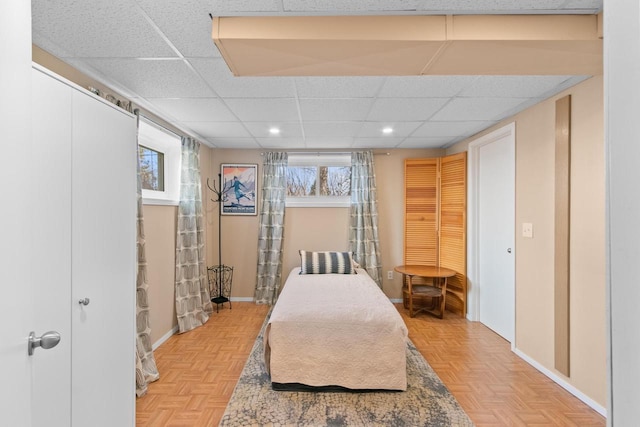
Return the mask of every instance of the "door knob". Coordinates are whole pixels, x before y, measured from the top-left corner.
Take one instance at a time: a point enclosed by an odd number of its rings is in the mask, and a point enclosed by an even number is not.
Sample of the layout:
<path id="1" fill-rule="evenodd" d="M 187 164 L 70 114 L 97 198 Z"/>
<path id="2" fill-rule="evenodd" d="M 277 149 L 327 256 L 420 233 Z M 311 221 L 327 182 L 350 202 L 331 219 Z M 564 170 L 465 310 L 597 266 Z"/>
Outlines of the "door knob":
<path id="1" fill-rule="evenodd" d="M 512 252 L 512 249 L 511 248 L 507 248 L 507 252 L 510 253 Z"/>
<path id="2" fill-rule="evenodd" d="M 84 299 L 81 299 L 77 302 L 81 305 L 82 305 L 86 306 L 89 305 L 90 301 L 90 299 L 85 297 Z"/>
<path id="3" fill-rule="evenodd" d="M 55 347 L 59 342 L 61 338 L 59 333 L 55 331 L 51 331 L 47 332 L 40 337 L 36 337 L 34 331 L 31 331 L 29 335 L 28 344 L 28 355 L 33 355 L 35 348 L 40 347 L 44 349 L 49 349 Z"/>

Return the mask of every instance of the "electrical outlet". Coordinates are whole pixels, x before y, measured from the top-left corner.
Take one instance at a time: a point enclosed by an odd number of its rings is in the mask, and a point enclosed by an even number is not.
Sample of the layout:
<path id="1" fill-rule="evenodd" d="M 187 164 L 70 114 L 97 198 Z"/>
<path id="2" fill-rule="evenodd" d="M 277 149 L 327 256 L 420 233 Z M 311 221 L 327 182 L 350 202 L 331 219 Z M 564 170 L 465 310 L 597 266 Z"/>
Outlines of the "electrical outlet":
<path id="1" fill-rule="evenodd" d="M 393 279 L 393 270 L 392 272 L 391 270 L 387 272 L 387 278 L 389 279 Z"/>
<path id="2" fill-rule="evenodd" d="M 522 236 L 526 238 L 532 238 L 533 236 L 533 227 L 532 223 L 523 223 L 522 226 Z"/>

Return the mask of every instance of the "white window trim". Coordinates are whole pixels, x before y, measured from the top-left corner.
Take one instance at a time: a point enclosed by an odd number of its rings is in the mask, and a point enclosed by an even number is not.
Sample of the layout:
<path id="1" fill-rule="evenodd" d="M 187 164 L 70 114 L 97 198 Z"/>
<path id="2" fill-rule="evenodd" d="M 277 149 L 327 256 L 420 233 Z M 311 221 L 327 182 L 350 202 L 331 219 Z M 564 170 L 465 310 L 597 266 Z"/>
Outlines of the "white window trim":
<path id="1" fill-rule="evenodd" d="M 289 154 L 288 159 L 288 166 L 351 166 L 351 153 L 329 153 L 327 154 L 319 153 Z M 350 207 L 350 196 L 318 196 L 292 197 L 286 196 L 285 207 L 300 208 L 319 208 Z"/>
<path id="2" fill-rule="evenodd" d="M 140 115 L 138 144 L 164 154 L 164 177 L 165 191 L 157 191 L 142 189 L 142 200 L 144 205 L 160 205 L 175 206 L 179 204 L 180 190 L 181 146 L 181 142 L 178 135 L 171 133 L 141 116 Z"/>

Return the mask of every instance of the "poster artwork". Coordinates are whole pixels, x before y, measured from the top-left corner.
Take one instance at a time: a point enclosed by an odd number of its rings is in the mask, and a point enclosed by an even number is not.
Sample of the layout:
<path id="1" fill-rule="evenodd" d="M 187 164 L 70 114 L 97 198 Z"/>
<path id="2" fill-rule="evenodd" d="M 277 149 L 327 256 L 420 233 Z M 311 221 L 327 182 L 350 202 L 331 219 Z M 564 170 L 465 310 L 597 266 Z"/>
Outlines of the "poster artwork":
<path id="1" fill-rule="evenodd" d="M 221 207 L 223 215 L 257 215 L 257 196 L 257 164 L 221 164 L 222 196 L 222 202 Z"/>

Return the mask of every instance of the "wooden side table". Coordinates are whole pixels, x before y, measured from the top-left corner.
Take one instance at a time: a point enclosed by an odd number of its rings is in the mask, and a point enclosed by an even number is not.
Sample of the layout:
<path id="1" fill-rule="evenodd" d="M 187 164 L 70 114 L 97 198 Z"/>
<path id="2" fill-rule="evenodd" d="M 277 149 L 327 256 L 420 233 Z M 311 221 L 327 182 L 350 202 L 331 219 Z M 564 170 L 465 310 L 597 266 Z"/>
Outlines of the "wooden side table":
<path id="1" fill-rule="evenodd" d="M 442 319 L 444 315 L 446 294 L 447 278 L 455 276 L 456 272 L 450 269 L 442 267 L 417 265 L 402 265 L 394 268 L 395 271 L 403 274 L 403 293 L 406 292 L 408 303 L 409 316 L 413 318 L 415 314 L 420 311 L 426 311 Z M 430 305 L 419 308 L 414 312 L 413 301 L 414 297 L 426 297 L 432 300 Z M 421 277 L 431 281 L 432 285 L 426 284 L 413 284 L 413 277 Z"/>

